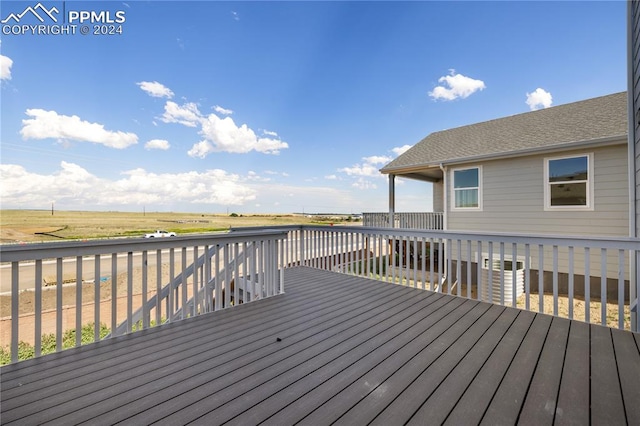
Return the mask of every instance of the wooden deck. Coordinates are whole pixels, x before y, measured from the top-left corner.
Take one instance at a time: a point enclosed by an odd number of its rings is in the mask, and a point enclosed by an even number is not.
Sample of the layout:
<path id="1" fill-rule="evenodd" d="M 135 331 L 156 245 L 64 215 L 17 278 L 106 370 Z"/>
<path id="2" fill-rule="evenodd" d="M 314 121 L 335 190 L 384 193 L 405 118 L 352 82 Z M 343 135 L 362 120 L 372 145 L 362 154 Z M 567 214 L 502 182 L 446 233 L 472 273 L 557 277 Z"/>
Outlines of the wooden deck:
<path id="1" fill-rule="evenodd" d="M 261 423 L 276 425 L 301 424 L 508 424 L 640 424 L 640 335 L 622 331 L 325 271 L 299 267 L 285 270 L 286 294 L 1 368 L 1 424 L 132 424 L 224 424 L 250 425 Z"/>

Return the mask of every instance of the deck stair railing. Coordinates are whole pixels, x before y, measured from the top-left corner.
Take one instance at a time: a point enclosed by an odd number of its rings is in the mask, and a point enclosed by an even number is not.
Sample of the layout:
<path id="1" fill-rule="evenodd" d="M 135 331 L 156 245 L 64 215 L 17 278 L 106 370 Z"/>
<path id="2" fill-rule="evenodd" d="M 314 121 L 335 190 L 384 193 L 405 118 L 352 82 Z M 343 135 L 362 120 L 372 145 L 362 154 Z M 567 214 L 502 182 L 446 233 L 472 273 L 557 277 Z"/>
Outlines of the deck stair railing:
<path id="1" fill-rule="evenodd" d="M 133 313 L 131 321 L 124 321 L 116 329 L 114 335 L 121 335 L 130 331 L 130 322 L 134 324 L 144 322 L 144 328 L 149 326 L 150 312 L 163 302 L 168 318 L 163 322 L 168 322 L 213 311 L 236 304 L 256 300 L 261 297 L 267 297 L 276 293 L 276 282 L 272 276 L 265 276 L 265 271 L 259 268 L 260 255 L 265 249 L 264 245 L 270 242 L 260 242 L 244 242 L 238 245 L 223 245 L 217 244 L 211 247 L 205 247 L 205 252 L 194 262 L 162 288 L 157 297 L 153 297 Z M 178 296 L 182 282 L 200 272 L 200 279 L 194 279 L 195 293 L 175 309 L 172 309 L 175 304 L 173 296 Z M 216 269 L 218 262 L 222 262 L 222 268 Z M 240 269 L 243 265 L 247 267 L 243 273 Z M 263 287 L 260 283 L 267 283 Z"/>
<path id="2" fill-rule="evenodd" d="M 253 231 L 176 237 L 157 239 L 120 239 L 46 243 L 27 245 L 2 245 L 0 249 L 3 279 L 9 278 L 11 282 L 11 300 L 10 317 L 3 311 L 1 329 L 3 346 L 9 343 L 12 363 L 17 361 L 20 346 L 23 341 L 32 344 L 35 357 L 42 354 L 42 335 L 51 333 L 55 334 L 55 351 L 63 350 L 63 335 L 70 330 L 75 330 L 75 347 L 82 344 L 82 330 L 88 323 L 93 323 L 93 341 L 101 340 L 101 325 L 106 325 L 111 330 L 110 337 L 150 327 L 152 322 L 160 323 L 174 321 L 284 292 L 281 270 L 286 230 L 262 230 Z M 55 306 L 51 309 L 43 309 L 44 293 L 50 294 Z M 21 300 L 33 304 L 33 313 L 21 314 Z M 45 288 L 43 277 L 54 276 L 54 286 Z M 76 301 L 69 306 L 62 305 L 69 297 L 69 292 Z M 104 286 L 110 287 L 110 295 L 103 297 Z M 155 263 L 156 276 L 149 272 Z M 92 297 L 92 301 L 87 304 L 86 297 Z M 104 265 L 108 259 L 111 267 Z"/>

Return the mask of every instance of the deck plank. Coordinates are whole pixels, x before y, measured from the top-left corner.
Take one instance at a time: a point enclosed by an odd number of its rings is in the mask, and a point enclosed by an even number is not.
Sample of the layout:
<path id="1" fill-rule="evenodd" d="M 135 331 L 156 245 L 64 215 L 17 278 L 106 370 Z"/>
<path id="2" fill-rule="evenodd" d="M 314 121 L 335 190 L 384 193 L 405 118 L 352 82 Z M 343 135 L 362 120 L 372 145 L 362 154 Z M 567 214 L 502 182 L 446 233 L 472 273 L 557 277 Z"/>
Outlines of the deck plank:
<path id="1" fill-rule="evenodd" d="M 488 425 L 505 424 L 512 424 L 518 417 L 528 389 L 553 317 L 537 315 L 534 320 L 498 388 L 494 390 L 494 395 L 480 423 Z M 492 391 L 487 388 L 487 392 Z"/>
<path id="2" fill-rule="evenodd" d="M 482 304 L 474 304 L 473 308 L 463 316 L 457 319 L 453 325 L 435 341 L 433 341 L 392 375 L 369 393 L 358 403 L 337 420 L 336 424 L 347 424 L 368 423 L 374 421 L 383 410 L 395 400 L 397 396 L 407 388 L 415 379 L 417 375 L 439 359 L 453 343 L 454 343 L 492 307 Z M 310 420 L 305 419 L 306 425 Z"/>
<path id="3" fill-rule="evenodd" d="M 442 424 L 450 412 L 496 348 L 506 333 L 514 323 L 519 313 L 517 310 L 505 309 L 485 333 L 479 338 L 471 349 L 467 352 L 459 363 L 452 369 L 450 373 L 437 387 L 434 392 L 429 395 L 423 394 L 420 409 L 410 418 L 409 425 L 418 425 L 430 423 L 435 424 Z"/>
<path id="4" fill-rule="evenodd" d="M 364 374 L 379 366 L 390 358 L 396 356 L 400 352 L 411 348 L 416 340 L 426 338 L 425 333 L 436 329 L 435 325 L 464 303 L 462 300 L 451 300 L 444 298 L 429 306 L 429 309 L 414 316 L 412 325 L 388 335 L 387 340 L 374 351 L 366 346 L 357 349 L 359 353 L 355 353 L 342 360 L 338 358 L 332 363 L 308 375 L 288 388 L 284 389 L 253 407 L 234 419 L 230 424 L 244 424 L 264 421 L 268 424 L 289 424 L 301 421 L 304 414 L 323 404 L 340 390 L 357 380 Z"/>
<path id="5" fill-rule="evenodd" d="M 632 335 L 621 330 L 611 329 L 617 363 L 624 365 L 624 370 L 619 370 L 621 390 L 622 391 L 627 423 L 633 425 L 640 425 L 640 351 Z"/>
<path id="6" fill-rule="evenodd" d="M 555 423 L 559 425 L 583 425 L 589 423 L 589 412 L 590 396 L 588 391 L 590 379 L 589 330 L 588 324 L 576 321 L 571 323 L 560 387 L 556 410 Z"/>
<path id="7" fill-rule="evenodd" d="M 590 351 L 591 357 L 591 424 L 626 424 L 626 419 L 614 349 L 610 329 L 599 325 L 590 325 L 591 347 Z"/>
<path id="8" fill-rule="evenodd" d="M 640 338 L 635 334 L 461 298 L 307 267 L 286 269 L 284 294 L 0 368 L 0 412 L 3 424 L 113 424 L 185 423 L 250 425 L 259 423 L 275 425 L 302 424 L 382 424 L 415 423 L 484 424 L 545 423 L 571 424 L 592 423 L 640 424 Z"/>
<path id="9" fill-rule="evenodd" d="M 492 399 L 494 394 L 493 390 L 497 389 L 521 345 L 536 315 L 528 311 L 521 311 L 518 316 L 499 344 L 495 351 L 491 354 L 485 364 L 453 408 L 444 423 L 449 425 L 472 424 L 479 424 Z"/>
<path id="10" fill-rule="evenodd" d="M 557 402 L 569 332 L 570 321 L 559 318 L 553 318 L 552 322 L 529 388 L 519 418 L 519 423 L 533 425 L 552 425 L 555 417 Z"/>
<path id="11" fill-rule="evenodd" d="M 365 370 L 364 375 L 358 376 L 354 371 L 347 374 L 335 376 L 309 395 L 305 395 L 295 403 L 287 407 L 267 422 L 274 425 L 295 423 L 308 424 L 316 424 L 320 422 L 331 422 L 337 420 L 339 416 L 385 382 L 390 376 L 413 358 L 428 345 L 432 343 L 451 328 L 457 320 L 468 313 L 477 304 L 459 299 L 448 303 L 431 317 L 429 322 L 422 324 L 423 330 L 416 338 L 382 361 L 368 370 L 360 366 L 356 366 L 358 374 L 361 369 Z"/>

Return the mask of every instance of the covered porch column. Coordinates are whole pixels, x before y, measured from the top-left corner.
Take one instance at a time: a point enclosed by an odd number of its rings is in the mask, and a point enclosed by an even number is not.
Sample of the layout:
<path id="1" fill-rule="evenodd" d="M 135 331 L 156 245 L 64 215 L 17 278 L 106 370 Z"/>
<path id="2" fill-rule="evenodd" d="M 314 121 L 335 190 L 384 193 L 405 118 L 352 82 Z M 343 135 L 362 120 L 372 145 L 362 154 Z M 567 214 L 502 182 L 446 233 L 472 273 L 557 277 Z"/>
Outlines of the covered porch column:
<path id="1" fill-rule="evenodd" d="M 388 178 L 389 182 L 389 227 L 394 229 L 395 225 L 395 175 L 390 173 Z"/>

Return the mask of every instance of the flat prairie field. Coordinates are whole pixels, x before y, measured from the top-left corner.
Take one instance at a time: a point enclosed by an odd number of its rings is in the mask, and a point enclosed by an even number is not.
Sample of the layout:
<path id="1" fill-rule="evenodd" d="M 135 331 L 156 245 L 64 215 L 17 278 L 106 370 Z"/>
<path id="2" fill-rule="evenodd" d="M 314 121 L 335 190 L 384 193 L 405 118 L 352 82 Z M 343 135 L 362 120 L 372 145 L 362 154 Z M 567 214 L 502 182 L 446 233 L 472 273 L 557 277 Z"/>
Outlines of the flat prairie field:
<path id="1" fill-rule="evenodd" d="M 299 214 L 262 215 L 258 214 L 237 215 L 233 214 L 215 214 L 156 212 L 137 212 L 54 211 L 48 210 L 0 210 L 0 244 L 27 242 L 59 241 L 66 239 L 113 238 L 122 237 L 138 237 L 158 229 L 175 232 L 181 234 L 225 231 L 232 227 L 263 226 L 272 226 L 298 224 L 328 224 L 330 219 L 317 216 L 309 217 Z"/>

